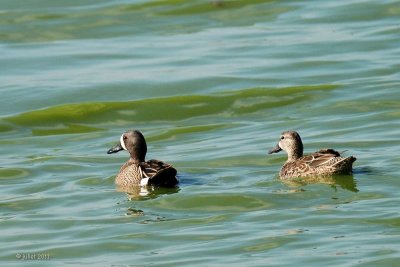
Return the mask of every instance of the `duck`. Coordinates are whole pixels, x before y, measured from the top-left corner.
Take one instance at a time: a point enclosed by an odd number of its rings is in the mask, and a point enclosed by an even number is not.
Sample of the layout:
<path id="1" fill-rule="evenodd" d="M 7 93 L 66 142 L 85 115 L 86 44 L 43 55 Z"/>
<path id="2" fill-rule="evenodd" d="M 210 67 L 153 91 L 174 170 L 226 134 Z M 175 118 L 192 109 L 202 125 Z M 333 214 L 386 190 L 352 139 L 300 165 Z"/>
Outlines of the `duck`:
<path id="1" fill-rule="evenodd" d="M 282 167 L 279 173 L 279 177 L 282 179 L 315 177 L 322 176 L 345 175 L 352 175 L 352 166 L 356 159 L 355 157 L 351 156 L 347 157 L 343 157 L 340 152 L 330 148 L 326 149 L 322 149 L 306 156 L 303 155 L 303 144 L 300 135 L 295 131 L 285 131 L 281 133 L 279 142 L 274 148 L 269 151 L 269 154 L 277 153 L 283 150 L 288 154 L 288 159 Z"/>
<path id="2" fill-rule="evenodd" d="M 145 159 L 147 151 L 147 143 L 142 133 L 137 130 L 130 130 L 123 132 L 118 143 L 107 151 L 107 154 L 112 154 L 124 150 L 128 151 L 131 157 L 123 164 L 115 178 L 115 185 L 122 187 L 133 187 L 138 186 L 143 187 L 147 186 L 170 187 L 176 187 L 178 183 L 177 174 L 177 170 L 170 164 L 159 160 L 153 159 L 146 161 Z"/>

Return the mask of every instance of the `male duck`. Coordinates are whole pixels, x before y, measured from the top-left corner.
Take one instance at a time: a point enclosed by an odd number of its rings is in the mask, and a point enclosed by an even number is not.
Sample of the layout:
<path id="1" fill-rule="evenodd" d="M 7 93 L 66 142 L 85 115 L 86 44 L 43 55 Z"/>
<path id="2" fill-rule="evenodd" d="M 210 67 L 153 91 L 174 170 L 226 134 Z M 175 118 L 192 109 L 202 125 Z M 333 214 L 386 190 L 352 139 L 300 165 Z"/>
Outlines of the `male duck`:
<path id="1" fill-rule="evenodd" d="M 280 140 L 276 147 L 269 151 L 269 154 L 280 152 L 282 150 L 286 151 L 288 155 L 288 159 L 281 169 L 279 175 L 281 179 L 285 179 L 297 177 L 326 176 L 337 174 L 352 174 L 352 165 L 356 158 L 352 156 L 348 157 L 342 157 L 339 152 L 333 149 L 322 149 L 312 154 L 303 157 L 303 143 L 298 133 L 294 131 L 286 131 L 281 134 Z"/>
<path id="2" fill-rule="evenodd" d="M 145 162 L 145 158 L 147 151 L 147 147 L 145 139 L 142 133 L 136 130 L 130 130 L 123 133 L 120 138 L 120 142 L 118 144 L 107 151 L 108 154 L 116 153 L 122 150 L 127 150 L 130 154 L 130 158 L 127 162 L 123 164 L 115 179 L 116 186 L 128 187 L 133 186 L 145 186 L 150 185 L 168 187 L 173 187 L 177 185 L 178 181 L 176 177 L 177 170 L 169 164 L 158 160 L 153 159 Z"/>

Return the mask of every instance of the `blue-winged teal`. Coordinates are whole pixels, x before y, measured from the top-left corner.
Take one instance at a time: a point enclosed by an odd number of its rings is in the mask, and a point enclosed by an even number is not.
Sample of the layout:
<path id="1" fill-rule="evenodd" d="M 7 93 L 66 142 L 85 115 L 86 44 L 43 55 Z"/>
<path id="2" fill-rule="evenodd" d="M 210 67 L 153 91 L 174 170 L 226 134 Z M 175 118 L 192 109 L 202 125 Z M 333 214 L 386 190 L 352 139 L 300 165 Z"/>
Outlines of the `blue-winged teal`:
<path id="1" fill-rule="evenodd" d="M 120 142 L 118 144 L 107 151 L 108 154 L 116 153 L 122 150 L 127 150 L 130 154 L 130 158 L 127 162 L 123 164 L 115 179 L 116 185 L 125 187 L 134 186 L 143 186 L 150 185 L 168 187 L 173 187 L 177 185 L 178 181 L 176 177 L 177 172 L 176 169 L 169 164 L 158 160 L 153 160 L 145 161 L 145 157 L 147 152 L 147 147 L 145 139 L 141 132 L 136 130 L 130 130 L 123 133 L 120 138 Z"/>
<path id="2" fill-rule="evenodd" d="M 269 154 L 280 152 L 282 150 L 286 151 L 288 155 L 288 159 L 279 172 L 280 178 L 285 179 L 297 177 L 326 176 L 337 174 L 352 174 L 352 165 L 356 158 L 352 156 L 348 157 L 342 157 L 339 152 L 333 149 L 322 149 L 312 154 L 303 157 L 303 143 L 298 133 L 294 131 L 286 131 L 281 134 L 279 142 L 276 147 L 269 151 Z"/>

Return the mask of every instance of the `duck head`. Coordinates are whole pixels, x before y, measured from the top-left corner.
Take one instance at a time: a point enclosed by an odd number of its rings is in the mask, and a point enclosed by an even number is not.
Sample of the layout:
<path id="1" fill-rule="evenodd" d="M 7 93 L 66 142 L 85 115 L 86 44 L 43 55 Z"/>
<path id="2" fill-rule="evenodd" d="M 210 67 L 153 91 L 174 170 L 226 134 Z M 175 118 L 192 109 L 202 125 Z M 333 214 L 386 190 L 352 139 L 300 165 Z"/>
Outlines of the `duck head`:
<path id="1" fill-rule="evenodd" d="M 280 139 L 278 143 L 274 148 L 269 151 L 269 154 L 276 153 L 277 153 L 283 150 L 287 152 L 288 154 L 288 160 L 294 160 L 299 158 L 302 157 L 303 153 L 303 144 L 299 134 L 295 131 L 286 131 L 281 133 Z"/>
<path id="2" fill-rule="evenodd" d="M 145 161 L 145 157 L 147 152 L 147 145 L 145 139 L 143 135 L 140 131 L 134 130 L 128 130 L 121 135 L 119 143 L 114 146 L 107 151 L 107 154 L 111 154 L 116 153 L 123 150 L 127 150 L 130 154 L 132 159 L 135 161 L 141 162 Z"/>

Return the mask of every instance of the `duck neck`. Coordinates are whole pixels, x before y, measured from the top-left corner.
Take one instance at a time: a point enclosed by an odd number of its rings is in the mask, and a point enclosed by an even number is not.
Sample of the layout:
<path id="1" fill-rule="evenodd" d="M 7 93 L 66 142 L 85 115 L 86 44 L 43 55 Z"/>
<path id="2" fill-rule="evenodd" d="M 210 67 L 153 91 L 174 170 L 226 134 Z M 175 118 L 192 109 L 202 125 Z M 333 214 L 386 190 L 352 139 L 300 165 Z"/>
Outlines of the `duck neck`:
<path id="1" fill-rule="evenodd" d="M 301 142 L 300 145 L 299 145 L 293 149 L 289 150 L 288 153 L 288 161 L 293 161 L 297 160 L 301 157 L 303 156 L 303 146 Z"/>
<path id="2" fill-rule="evenodd" d="M 130 160 L 135 163 L 138 164 L 138 163 L 143 162 L 145 161 L 145 157 L 141 155 L 139 154 L 141 153 L 135 153 L 135 151 L 132 151 L 134 152 L 130 153 L 131 158 Z"/>

